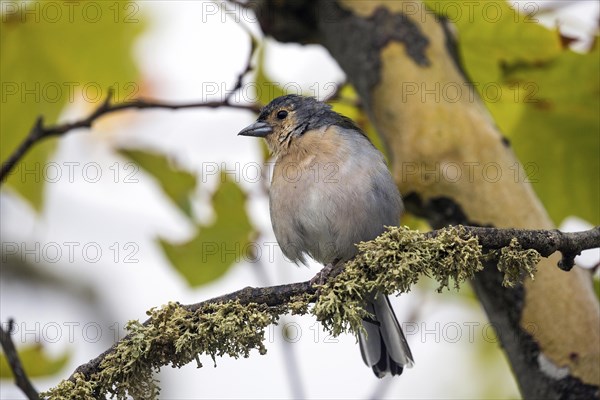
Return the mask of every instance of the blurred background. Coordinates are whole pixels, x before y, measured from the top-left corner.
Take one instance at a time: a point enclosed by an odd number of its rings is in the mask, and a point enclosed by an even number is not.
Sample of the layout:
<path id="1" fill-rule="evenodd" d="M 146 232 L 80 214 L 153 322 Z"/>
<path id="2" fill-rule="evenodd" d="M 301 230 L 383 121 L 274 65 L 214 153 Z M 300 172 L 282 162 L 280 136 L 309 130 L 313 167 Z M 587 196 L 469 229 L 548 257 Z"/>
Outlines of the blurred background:
<path id="1" fill-rule="evenodd" d="M 103 117 L 90 130 L 80 129 L 37 145 L 15 169 L 0 192 L 2 256 L 0 290 L 0 320 L 5 328 L 9 318 L 15 318 L 14 340 L 37 390 L 49 389 L 124 335 L 126 321 L 146 318 L 145 310 L 168 302 L 195 303 L 248 286 L 264 286 L 310 279 L 321 266 L 297 266 L 283 258 L 270 227 L 267 193 L 272 162 L 261 142 L 235 135 L 257 117 L 251 110 L 224 107 L 177 110 L 130 110 Z M 282 44 L 263 36 L 254 14 L 235 3 L 175 1 L 120 2 L 1 1 L 1 158 L 4 162 L 25 136 L 39 114 L 49 123 L 74 121 L 90 114 L 113 89 L 115 102 L 143 97 L 174 103 L 224 101 L 252 56 L 252 68 L 231 100 L 238 105 L 264 104 L 283 92 L 331 98 L 335 108 L 355 119 L 377 143 L 376 136 L 342 70 L 322 46 Z M 239 398 L 520 398 L 519 393 L 495 333 L 470 288 L 437 294 L 434 283 L 425 278 L 408 294 L 391 300 L 412 348 L 417 365 L 399 378 L 378 380 L 363 364 L 354 336 L 329 337 L 312 317 L 285 316 L 266 332 L 267 355 L 252 354 L 248 359 L 217 358 L 215 369 L 209 356 L 200 356 L 205 367 L 163 368 L 158 375 L 164 399 Z M 567 116 L 575 121 L 556 125 L 555 136 L 534 125 L 517 127 L 530 88 L 479 78 L 505 92 L 501 99 L 480 93 L 501 128 L 515 143 L 515 150 L 535 188 L 558 226 L 566 230 L 581 230 L 598 224 L 598 80 L 598 1 L 511 2 L 511 6 L 535 20 L 506 22 L 516 31 L 496 48 L 462 48 L 464 59 L 477 72 L 477 60 L 519 45 L 517 38 L 541 42 L 560 39 L 568 66 L 550 76 L 537 75 L 535 81 L 563 100 L 588 104 L 592 114 Z M 24 399 L 2 357 L 0 392 L 2 399 Z M 469 22 L 454 14 L 458 33 L 500 21 L 477 12 Z M 600 257 L 596 249 L 576 259 L 580 268 L 597 268 Z M 409 215 L 402 222 L 414 228 L 428 229 L 424 223 Z M 554 187 L 567 188 L 564 196 L 555 196 Z M 591 87 L 594 97 L 584 97 L 582 89 Z M 521 138 L 523 128 L 532 140 Z M 258 47 L 251 55 L 253 39 Z M 586 134 L 570 135 L 572 129 Z"/>

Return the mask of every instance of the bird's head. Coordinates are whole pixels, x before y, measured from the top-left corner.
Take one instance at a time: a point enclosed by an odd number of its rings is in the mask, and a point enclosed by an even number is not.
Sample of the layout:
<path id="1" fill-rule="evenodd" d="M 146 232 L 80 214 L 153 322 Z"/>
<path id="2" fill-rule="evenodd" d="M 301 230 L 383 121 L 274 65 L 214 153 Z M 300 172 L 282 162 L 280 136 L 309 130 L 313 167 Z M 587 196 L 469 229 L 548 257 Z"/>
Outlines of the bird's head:
<path id="1" fill-rule="evenodd" d="M 331 106 L 314 98 L 296 95 L 287 95 L 276 98 L 262 109 L 256 122 L 243 129 L 237 135 L 260 137 L 265 138 L 271 151 L 278 155 L 284 149 L 289 147 L 291 143 L 301 138 L 304 133 L 311 130 L 334 125 L 338 125 L 358 129 L 351 120 L 331 110 Z"/>

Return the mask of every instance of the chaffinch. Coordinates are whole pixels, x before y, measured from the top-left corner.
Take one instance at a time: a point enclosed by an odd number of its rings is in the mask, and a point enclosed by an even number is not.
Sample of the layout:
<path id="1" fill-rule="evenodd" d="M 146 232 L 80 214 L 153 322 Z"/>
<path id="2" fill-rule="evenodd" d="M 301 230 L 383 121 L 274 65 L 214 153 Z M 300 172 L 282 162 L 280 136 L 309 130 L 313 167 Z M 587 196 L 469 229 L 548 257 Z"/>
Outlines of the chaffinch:
<path id="1" fill-rule="evenodd" d="M 362 131 L 352 120 L 333 111 L 329 105 L 310 97 L 287 95 L 275 99 L 262 109 L 256 122 L 240 131 L 239 135 L 264 138 L 276 158 L 269 195 L 271 221 L 277 241 L 285 256 L 295 262 L 305 263 L 306 254 L 324 265 L 347 261 L 357 253 L 356 243 L 373 239 L 384 231 L 384 226 L 397 226 L 403 209 L 401 197 L 387 167 L 383 156 L 373 145 Z M 374 318 L 362 321 L 367 335 L 358 334 L 363 361 L 374 370 L 375 376 L 400 375 L 404 368 L 413 366 L 413 357 L 387 296 L 372 294 L 366 301 L 365 308 Z"/>

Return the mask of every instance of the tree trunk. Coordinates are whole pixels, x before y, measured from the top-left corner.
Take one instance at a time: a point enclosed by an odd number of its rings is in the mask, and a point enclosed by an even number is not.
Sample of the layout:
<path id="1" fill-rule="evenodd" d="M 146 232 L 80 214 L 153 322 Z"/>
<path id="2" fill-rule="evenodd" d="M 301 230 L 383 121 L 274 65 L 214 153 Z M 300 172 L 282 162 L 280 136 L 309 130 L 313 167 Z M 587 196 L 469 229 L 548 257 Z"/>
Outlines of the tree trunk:
<path id="1" fill-rule="evenodd" d="M 460 67 L 446 22 L 428 13 L 422 3 L 397 1 L 289 1 L 252 3 L 264 32 L 281 41 L 306 43 L 315 42 L 325 46 L 344 70 L 359 94 L 367 111 L 386 145 L 392 162 L 393 173 L 409 210 L 428 219 L 434 228 L 456 223 L 485 226 L 546 229 L 554 226 L 529 183 L 516 177 L 525 176 L 508 142 L 501 134 Z M 501 286 L 502 276 L 492 264 L 472 282 L 476 292 L 497 332 L 525 398 L 574 399 L 598 398 L 600 379 L 600 312 L 589 275 L 578 267 L 567 273 L 557 268 L 558 256 L 541 260 L 535 281 L 528 280 L 521 286 L 509 290 Z M 457 85 L 467 93 L 451 103 L 438 91 L 447 84 Z M 450 166 L 462 174 L 463 180 L 444 176 L 444 166 Z M 419 95 L 410 95 L 416 87 Z"/>

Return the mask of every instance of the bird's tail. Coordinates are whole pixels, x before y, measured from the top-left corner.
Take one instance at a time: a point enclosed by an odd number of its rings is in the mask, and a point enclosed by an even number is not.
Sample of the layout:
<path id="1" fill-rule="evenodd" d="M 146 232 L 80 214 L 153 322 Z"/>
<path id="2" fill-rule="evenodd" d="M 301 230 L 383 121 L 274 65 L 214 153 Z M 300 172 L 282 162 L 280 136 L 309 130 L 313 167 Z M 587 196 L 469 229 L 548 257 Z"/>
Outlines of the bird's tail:
<path id="1" fill-rule="evenodd" d="M 405 367 L 410 368 L 414 363 L 410 349 L 387 296 L 381 294 L 368 300 L 366 308 L 369 313 L 375 317 L 371 320 L 365 320 L 363 323 L 366 333 L 359 333 L 359 340 L 362 357 L 366 365 L 372 367 L 373 371 L 377 377 L 382 378 L 389 372 L 392 376 L 400 375 Z"/>

